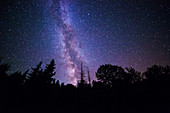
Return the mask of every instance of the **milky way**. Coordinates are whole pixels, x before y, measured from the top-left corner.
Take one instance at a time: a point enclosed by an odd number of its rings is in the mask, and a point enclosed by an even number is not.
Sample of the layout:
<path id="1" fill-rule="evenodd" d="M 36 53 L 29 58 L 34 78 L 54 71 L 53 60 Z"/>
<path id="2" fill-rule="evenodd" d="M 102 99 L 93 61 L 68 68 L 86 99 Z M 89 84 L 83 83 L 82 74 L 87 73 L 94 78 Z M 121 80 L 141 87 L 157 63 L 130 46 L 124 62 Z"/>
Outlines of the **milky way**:
<path id="1" fill-rule="evenodd" d="M 91 0 L 0 0 L 0 57 L 3 57 L 2 61 L 11 65 L 11 72 L 19 71 L 23 72 L 29 69 L 31 72 L 31 67 L 35 67 L 40 61 L 43 61 L 42 68 L 53 59 L 55 59 L 56 67 L 56 73 L 55 78 L 66 84 L 71 83 L 75 85 L 80 78 L 80 67 L 82 62 L 84 66 L 88 66 L 89 68 L 92 80 L 95 79 L 95 73 L 100 65 L 107 64 L 118 65 L 124 67 L 133 67 L 139 71 L 144 72 L 146 68 L 155 64 L 160 65 L 170 65 L 170 46 L 169 4 L 169 0 Z M 85 75 L 87 75 L 87 70 L 84 69 Z"/>
<path id="2" fill-rule="evenodd" d="M 60 28 L 59 30 L 59 34 L 61 39 L 62 51 L 62 57 L 64 60 L 66 68 L 67 74 L 67 76 L 69 80 L 69 82 L 75 85 L 77 84 L 77 76 L 80 75 L 80 70 L 78 65 L 80 65 L 83 60 L 80 53 L 80 50 L 78 42 L 76 39 L 74 32 L 74 31 L 71 25 L 70 20 L 68 13 L 67 4 L 64 0 L 61 0 L 60 3 L 61 22 Z"/>

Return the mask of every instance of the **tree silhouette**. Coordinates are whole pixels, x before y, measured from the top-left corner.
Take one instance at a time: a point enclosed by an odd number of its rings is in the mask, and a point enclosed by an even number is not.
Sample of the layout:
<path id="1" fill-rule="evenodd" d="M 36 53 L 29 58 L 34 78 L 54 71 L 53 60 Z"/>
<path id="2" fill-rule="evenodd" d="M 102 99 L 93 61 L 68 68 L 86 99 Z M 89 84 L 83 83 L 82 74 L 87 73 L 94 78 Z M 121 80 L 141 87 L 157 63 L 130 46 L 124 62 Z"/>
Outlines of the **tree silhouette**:
<path id="1" fill-rule="evenodd" d="M 93 80 L 93 82 L 92 80 L 93 88 L 97 89 L 96 88 L 98 89 L 102 89 L 106 87 L 104 85 L 101 81 L 97 81 L 99 82 Z"/>
<path id="2" fill-rule="evenodd" d="M 9 71 L 10 67 L 10 65 L 6 64 L 1 64 L 0 67 L 0 79 L 3 80 L 7 78 L 7 71 Z M 3 61 L 1 59 L 3 58 L 0 58 L 0 63 Z"/>
<path id="3" fill-rule="evenodd" d="M 64 88 L 65 87 L 64 83 L 61 83 L 61 88 Z"/>
<path id="4" fill-rule="evenodd" d="M 152 67 L 147 68 L 147 69 L 144 73 L 144 74 L 148 80 L 158 81 L 162 80 L 163 81 L 170 80 L 170 67 L 168 66 L 153 65 Z"/>
<path id="5" fill-rule="evenodd" d="M 134 68 L 130 67 L 131 68 L 125 68 L 126 70 L 126 76 L 124 76 L 124 79 L 131 83 L 133 83 L 141 81 L 143 79 L 140 72 L 136 71 Z"/>
<path id="6" fill-rule="evenodd" d="M 51 64 L 46 65 L 46 66 L 41 78 L 43 84 L 48 87 L 51 86 L 53 81 L 55 81 L 55 79 L 53 78 L 55 74 L 54 70 L 55 68 L 55 62 L 53 58 L 50 63 Z"/>
<path id="7" fill-rule="evenodd" d="M 147 69 L 143 74 L 146 78 L 145 82 L 148 83 L 146 84 L 152 87 L 156 87 L 159 88 L 157 87 L 162 88 L 160 87 L 164 88 L 169 86 L 170 84 L 170 67 L 168 66 L 153 65 L 152 67 L 147 68 Z"/>
<path id="8" fill-rule="evenodd" d="M 35 67 L 37 68 L 32 68 L 32 72 L 28 74 L 26 81 L 26 86 L 29 87 L 34 88 L 39 87 L 41 83 L 40 80 L 40 76 L 42 75 L 43 71 L 41 68 L 42 62 L 41 62 Z"/>
<path id="9" fill-rule="evenodd" d="M 79 82 L 78 81 L 78 86 L 79 88 L 83 88 L 87 87 L 87 83 L 84 79 L 85 75 L 84 76 L 83 65 L 81 62 L 81 78 Z"/>
<path id="10" fill-rule="evenodd" d="M 87 66 L 88 79 L 89 85 L 91 88 L 91 81 L 89 69 Z"/>
<path id="11" fill-rule="evenodd" d="M 122 67 L 113 65 L 107 64 L 100 66 L 96 73 L 97 80 L 92 80 L 92 85 L 90 88 L 84 79 L 83 65 L 81 63 L 81 79 L 79 82 L 77 87 L 71 84 L 60 84 L 59 80 L 55 81 L 54 77 L 55 73 L 55 63 L 53 58 L 50 63 L 45 66 L 45 70 L 41 68 L 42 62 L 41 62 L 34 68 L 28 74 L 28 69 L 25 73 L 17 72 L 10 74 L 8 72 L 10 65 L 1 63 L 0 66 L 0 90 L 1 88 L 0 98 L 1 102 L 4 106 L 13 107 L 24 109 L 23 106 L 31 106 L 28 108 L 33 111 L 40 108 L 45 109 L 48 111 L 53 109 L 55 112 L 56 108 L 71 107 L 79 106 L 82 110 L 85 106 L 87 108 L 91 108 L 95 105 L 97 109 L 95 107 L 94 111 L 99 112 L 108 112 L 104 110 L 108 110 L 110 112 L 119 110 L 115 108 L 119 106 L 124 110 L 132 107 L 137 109 L 136 113 L 144 104 L 148 104 L 146 110 L 147 112 L 149 108 L 152 112 L 155 107 L 162 109 L 160 110 L 170 111 L 169 109 L 167 110 L 169 104 L 163 104 L 169 102 L 169 98 L 170 92 L 169 93 L 170 77 L 170 66 L 165 66 L 155 65 L 148 68 L 143 74 L 146 79 L 142 77 L 140 72 L 136 71 L 133 67 L 123 69 Z M 91 82 L 89 71 L 87 68 L 88 72 L 88 82 Z M 115 109 L 106 109 L 112 107 Z M 47 105 L 49 107 L 43 107 Z"/>
<path id="12" fill-rule="evenodd" d="M 52 77 L 55 75 L 54 68 L 55 70 L 55 62 L 53 58 L 50 63 L 51 64 L 48 64 L 46 65 L 44 70 L 41 68 L 42 62 L 39 63 L 36 68 L 32 68 L 32 72 L 28 74 L 30 75 L 28 77 L 27 79 L 26 84 L 27 85 L 30 87 L 36 87 L 43 88 L 52 87 L 54 85 L 55 81 L 56 80 Z"/>
<path id="13" fill-rule="evenodd" d="M 81 62 L 81 78 L 80 83 L 83 84 L 85 83 L 84 77 L 85 77 L 83 69 L 83 64 Z"/>
<path id="14" fill-rule="evenodd" d="M 60 84 L 59 80 L 57 80 L 54 87 L 56 88 L 60 88 Z"/>
<path id="15" fill-rule="evenodd" d="M 26 78 L 28 71 L 28 69 L 25 73 L 21 74 L 21 72 L 18 72 L 18 71 L 14 73 L 12 73 L 9 77 L 9 81 L 12 86 L 14 86 L 18 87 L 23 86 L 26 79 Z"/>
<path id="16" fill-rule="evenodd" d="M 119 66 L 115 66 L 114 64 L 114 66 L 109 64 L 105 64 L 105 65 L 100 66 L 96 73 L 96 78 L 102 82 L 105 86 L 112 87 L 113 84 L 115 80 L 122 80 L 125 73 L 124 69 L 123 68 Z"/>
<path id="17" fill-rule="evenodd" d="M 1 62 L 0 67 L 0 87 L 2 87 L 7 88 L 9 83 L 9 77 L 7 73 L 9 71 L 10 67 L 10 65 L 9 65 L 5 63 L 6 64 L 2 63 L 1 59 L 2 61 L 2 58 L 0 58 L 0 64 Z"/>

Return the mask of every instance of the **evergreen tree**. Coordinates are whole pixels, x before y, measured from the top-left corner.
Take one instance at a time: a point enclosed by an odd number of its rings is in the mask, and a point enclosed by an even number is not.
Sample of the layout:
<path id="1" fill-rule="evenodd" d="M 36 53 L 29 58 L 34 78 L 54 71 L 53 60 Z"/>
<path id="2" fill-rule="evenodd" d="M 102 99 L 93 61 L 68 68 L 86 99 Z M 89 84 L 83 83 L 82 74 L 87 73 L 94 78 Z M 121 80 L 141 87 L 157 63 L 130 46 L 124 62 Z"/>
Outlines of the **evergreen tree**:
<path id="1" fill-rule="evenodd" d="M 87 72 L 88 70 L 87 74 L 88 72 L 88 78 L 89 84 L 91 87 L 91 81 L 89 69 L 87 66 Z"/>
<path id="2" fill-rule="evenodd" d="M 81 62 L 81 75 L 80 73 L 81 77 L 81 78 L 78 84 L 79 89 L 80 88 L 82 88 L 86 87 L 87 84 L 85 80 L 84 81 L 85 74 L 84 76 L 83 65 Z"/>
<path id="3" fill-rule="evenodd" d="M 42 74 L 43 70 L 41 68 L 42 62 L 41 62 L 35 67 L 37 68 L 32 68 L 32 72 L 28 74 L 26 81 L 26 87 L 30 87 L 34 88 L 39 87 L 40 83 L 40 77 Z"/>
<path id="4" fill-rule="evenodd" d="M 11 66 L 7 64 L 3 64 L 3 62 L 0 66 L 0 79 L 3 80 L 7 79 L 8 75 L 7 77 L 7 71 L 9 71 L 10 67 Z M 0 58 L 0 64 L 2 62 L 2 58 Z"/>
<path id="5" fill-rule="evenodd" d="M 18 71 L 14 73 L 9 76 L 10 84 L 15 87 L 19 87 L 23 86 L 26 79 L 26 76 L 28 72 L 28 70 L 22 74 L 23 73 L 19 72 Z"/>
<path id="6" fill-rule="evenodd" d="M 51 64 L 46 65 L 45 70 L 44 69 L 42 80 L 43 78 L 42 82 L 43 80 L 44 85 L 48 86 L 52 85 L 52 81 L 54 84 L 55 79 L 53 78 L 56 72 L 54 72 L 55 68 L 55 62 L 53 58 L 50 63 Z"/>
<path id="7" fill-rule="evenodd" d="M 81 79 L 80 83 L 83 84 L 85 83 L 84 76 L 85 78 L 83 68 L 83 64 L 81 62 Z"/>
<path id="8" fill-rule="evenodd" d="M 0 64 L 1 62 L 0 67 L 0 86 L 5 87 L 3 86 L 7 87 L 9 82 L 9 78 L 7 72 L 9 71 L 10 67 L 10 65 L 2 63 L 2 59 L 1 61 L 2 58 L 0 58 Z"/>

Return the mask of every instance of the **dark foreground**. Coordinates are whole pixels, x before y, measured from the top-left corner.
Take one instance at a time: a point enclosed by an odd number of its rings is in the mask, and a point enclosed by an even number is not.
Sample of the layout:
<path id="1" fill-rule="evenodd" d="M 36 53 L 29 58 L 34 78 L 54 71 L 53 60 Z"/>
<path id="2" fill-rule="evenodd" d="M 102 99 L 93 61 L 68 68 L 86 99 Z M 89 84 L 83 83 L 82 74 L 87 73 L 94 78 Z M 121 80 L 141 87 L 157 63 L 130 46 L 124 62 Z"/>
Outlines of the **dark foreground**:
<path id="1" fill-rule="evenodd" d="M 32 90 L 30 94 L 30 89 L 18 89 L 18 91 L 13 91 L 12 89 L 10 93 L 8 90 L 8 94 L 5 94 L 5 91 L 1 92 L 1 113 L 32 113 L 36 112 L 41 113 L 54 113 L 52 112 L 61 113 L 170 113 L 170 96 L 169 89 L 148 89 L 150 88 L 140 89 L 133 88 L 126 90 L 128 89 L 108 89 L 110 90 L 102 89 L 77 89 L 69 87 L 69 88 L 65 87 L 65 88 L 52 90 L 46 89 L 33 91 Z"/>
<path id="2" fill-rule="evenodd" d="M 64 85 L 64 83 L 60 83 L 54 79 L 55 71 L 54 73 L 55 65 L 54 60 L 52 60 L 49 65 L 48 63 L 44 69 L 41 68 L 42 61 L 30 72 L 26 71 L 25 73 L 17 72 L 10 74 L 7 73 L 9 66 L 6 64 L 1 64 L 0 67 L 0 113 L 60 113 L 170 113 L 170 66 L 159 66 L 155 65 L 149 68 L 143 73 L 138 72 L 132 68 L 128 68 L 124 69 L 120 66 L 104 65 L 100 66 L 96 73 L 96 78 L 99 80 L 91 82 L 89 72 L 88 75 L 88 82 L 85 81 L 84 78 L 83 66 L 81 64 L 81 78 L 76 87 L 70 84 Z"/>

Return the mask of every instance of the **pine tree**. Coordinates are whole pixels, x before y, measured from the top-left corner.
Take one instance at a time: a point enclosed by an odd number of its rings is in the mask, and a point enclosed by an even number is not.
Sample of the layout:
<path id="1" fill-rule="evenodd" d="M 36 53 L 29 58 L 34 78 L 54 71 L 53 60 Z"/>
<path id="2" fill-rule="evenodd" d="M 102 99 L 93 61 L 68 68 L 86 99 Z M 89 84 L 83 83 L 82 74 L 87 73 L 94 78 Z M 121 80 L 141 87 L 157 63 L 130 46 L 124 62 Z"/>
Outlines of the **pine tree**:
<path id="1" fill-rule="evenodd" d="M 88 75 L 88 79 L 90 87 L 91 85 L 91 81 L 89 69 L 87 66 Z"/>
<path id="2" fill-rule="evenodd" d="M 85 74 L 84 76 L 83 65 L 81 62 L 81 75 L 80 73 L 81 77 L 81 78 L 78 84 L 79 89 L 80 88 L 82 88 L 86 87 L 87 84 L 85 80 L 84 81 Z"/>
<path id="3" fill-rule="evenodd" d="M 43 80 L 44 84 L 49 85 L 47 86 L 52 85 L 52 82 L 56 80 L 52 77 L 55 75 L 54 69 L 55 71 L 55 62 L 53 58 L 50 63 L 51 64 L 46 65 L 43 75 Z"/>
<path id="4" fill-rule="evenodd" d="M 9 77 L 7 73 L 9 71 L 10 67 L 10 65 L 2 63 L 2 59 L 0 56 L 0 88 L 1 86 L 5 88 L 3 89 L 8 89 Z"/>
<path id="5" fill-rule="evenodd" d="M 84 82 L 84 76 L 85 78 L 83 68 L 83 64 L 81 62 L 81 79 L 80 83 L 83 84 L 84 84 L 85 80 Z"/>
<path id="6" fill-rule="evenodd" d="M 35 88 L 39 86 L 40 86 L 40 77 L 43 71 L 41 68 L 42 62 L 41 62 L 35 67 L 37 68 L 32 68 L 32 72 L 30 73 L 29 74 L 26 80 L 26 84 L 25 82 L 26 86 L 26 87 L 30 87 Z"/>

